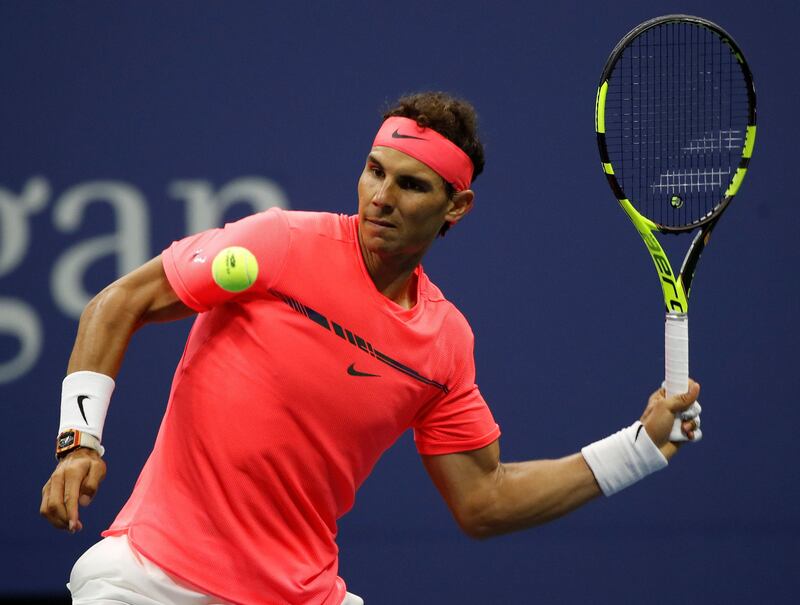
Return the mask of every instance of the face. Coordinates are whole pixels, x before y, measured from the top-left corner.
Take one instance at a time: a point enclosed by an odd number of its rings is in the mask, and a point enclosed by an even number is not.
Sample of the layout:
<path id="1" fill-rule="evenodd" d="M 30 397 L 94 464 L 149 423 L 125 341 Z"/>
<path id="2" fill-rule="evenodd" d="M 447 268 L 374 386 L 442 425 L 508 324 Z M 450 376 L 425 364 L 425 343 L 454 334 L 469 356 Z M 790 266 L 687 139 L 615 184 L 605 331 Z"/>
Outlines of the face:
<path id="1" fill-rule="evenodd" d="M 452 199 L 448 199 L 443 179 L 429 167 L 415 159 L 397 150 L 385 147 L 374 147 L 369 155 L 358 183 L 359 211 L 359 230 L 361 242 L 365 249 L 380 256 L 421 256 L 435 238 L 445 221 L 456 222 L 472 207 L 472 191 L 458 192 Z"/>

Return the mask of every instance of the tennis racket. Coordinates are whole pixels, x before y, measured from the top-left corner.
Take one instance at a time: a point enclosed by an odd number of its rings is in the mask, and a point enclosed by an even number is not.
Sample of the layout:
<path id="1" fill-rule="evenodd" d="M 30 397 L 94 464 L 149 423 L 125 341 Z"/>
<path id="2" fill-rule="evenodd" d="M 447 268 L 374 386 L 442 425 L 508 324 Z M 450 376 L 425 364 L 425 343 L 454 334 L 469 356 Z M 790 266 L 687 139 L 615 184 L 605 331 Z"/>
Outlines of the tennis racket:
<path id="1" fill-rule="evenodd" d="M 598 145 L 603 169 L 614 195 L 644 241 L 660 278 L 666 310 L 665 331 L 665 363 L 667 396 L 687 392 L 689 371 L 688 338 L 688 299 L 697 264 L 715 226 L 741 186 L 752 155 L 756 132 L 756 97 L 752 75 L 741 50 L 727 32 L 709 20 L 687 15 L 666 15 L 643 22 L 622 38 L 610 54 L 601 76 L 596 101 L 596 128 Z M 677 277 L 655 233 L 680 234 L 696 231 Z M 670 439 L 677 442 L 687 439 L 680 429 L 680 417 L 676 419 Z"/>

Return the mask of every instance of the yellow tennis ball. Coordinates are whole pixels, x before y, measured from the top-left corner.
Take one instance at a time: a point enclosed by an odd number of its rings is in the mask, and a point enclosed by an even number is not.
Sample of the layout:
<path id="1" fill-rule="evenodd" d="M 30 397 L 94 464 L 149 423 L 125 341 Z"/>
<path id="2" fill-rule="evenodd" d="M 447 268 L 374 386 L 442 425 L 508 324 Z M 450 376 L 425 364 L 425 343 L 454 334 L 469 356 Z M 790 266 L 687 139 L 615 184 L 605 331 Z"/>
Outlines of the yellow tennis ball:
<path id="1" fill-rule="evenodd" d="M 247 248 L 235 246 L 223 249 L 217 254 L 212 263 L 212 273 L 214 281 L 223 289 L 230 292 L 241 292 L 249 288 L 256 280 L 258 273 L 258 263 L 254 255 Z"/>

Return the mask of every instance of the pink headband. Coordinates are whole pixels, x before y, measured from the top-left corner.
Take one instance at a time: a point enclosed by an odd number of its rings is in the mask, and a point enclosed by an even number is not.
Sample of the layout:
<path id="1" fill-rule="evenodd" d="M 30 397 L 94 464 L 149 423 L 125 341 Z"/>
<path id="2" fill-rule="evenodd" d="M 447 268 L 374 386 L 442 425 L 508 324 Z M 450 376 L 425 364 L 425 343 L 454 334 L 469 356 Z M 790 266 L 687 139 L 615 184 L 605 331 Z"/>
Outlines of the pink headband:
<path id="1" fill-rule="evenodd" d="M 439 174 L 444 180 L 452 184 L 458 192 L 469 188 L 474 170 L 472 162 L 463 150 L 447 138 L 430 128 L 418 126 L 415 120 L 403 117 L 394 116 L 386 119 L 380 128 L 373 143 L 373 147 L 381 146 L 396 149 L 422 162 Z"/>

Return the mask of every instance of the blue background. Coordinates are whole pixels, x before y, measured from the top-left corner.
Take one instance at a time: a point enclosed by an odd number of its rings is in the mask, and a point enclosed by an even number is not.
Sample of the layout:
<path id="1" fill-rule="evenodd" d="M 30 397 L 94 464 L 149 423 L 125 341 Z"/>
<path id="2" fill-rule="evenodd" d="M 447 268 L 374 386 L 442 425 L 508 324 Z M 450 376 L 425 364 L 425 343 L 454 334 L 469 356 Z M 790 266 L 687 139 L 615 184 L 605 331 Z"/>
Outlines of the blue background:
<path id="1" fill-rule="evenodd" d="M 120 510 L 151 447 L 190 321 L 146 327 L 132 339 L 105 429 L 109 473 L 97 500 L 81 513 L 86 529 L 75 537 L 56 531 L 38 517 L 40 490 L 51 470 L 60 388 L 77 322 L 53 294 L 52 269 L 76 244 L 128 228 L 102 199 L 91 203 L 73 231 L 58 227 L 54 207 L 74 185 L 112 181 L 126 184 L 144 200 L 144 241 L 149 257 L 188 231 L 183 204 L 170 192 L 175 181 L 204 180 L 217 190 L 241 177 L 267 178 L 283 191 L 291 208 L 355 212 L 355 183 L 385 104 L 406 92 L 440 88 L 469 98 L 478 108 L 488 167 L 476 183 L 477 205 L 470 217 L 430 251 L 425 270 L 468 317 L 475 333 L 478 382 L 503 430 L 502 455 L 506 461 L 566 455 L 636 419 L 663 372 L 662 303 L 651 260 L 605 183 L 596 152 L 593 109 L 598 76 L 612 46 L 634 25 L 655 15 L 685 11 L 717 21 L 732 33 L 752 64 L 759 99 L 759 126 L 753 161 L 743 186 L 701 261 L 692 295 L 692 373 L 703 385 L 705 441 L 683 450 L 667 470 L 611 499 L 599 500 L 548 526 L 483 542 L 463 538 L 423 470 L 408 434 L 381 459 L 340 528 L 341 576 L 370 603 L 765 603 L 797 603 L 800 526 L 798 507 L 798 323 L 796 173 L 799 52 L 794 41 L 800 6 L 790 1 L 485 3 L 463 2 L 70 2 L 0 2 L 0 196 L 18 195 L 34 176 L 47 185 L 41 207 L 25 220 L 31 232 L 23 253 L 0 274 L 0 297 L 26 305 L 42 324 L 43 348 L 27 372 L 0 385 L 4 477 L 0 505 L 0 594 L 62 593 L 72 564 Z M 91 264 L 81 279 L 91 293 L 115 278 L 120 268 L 112 254 Z M 14 358 L 20 347 L 12 332 L 0 332 L 0 363 Z M 227 220 L 251 211 L 245 198 L 226 212 Z M 675 264 L 685 248 L 685 238 L 672 249 Z"/>

